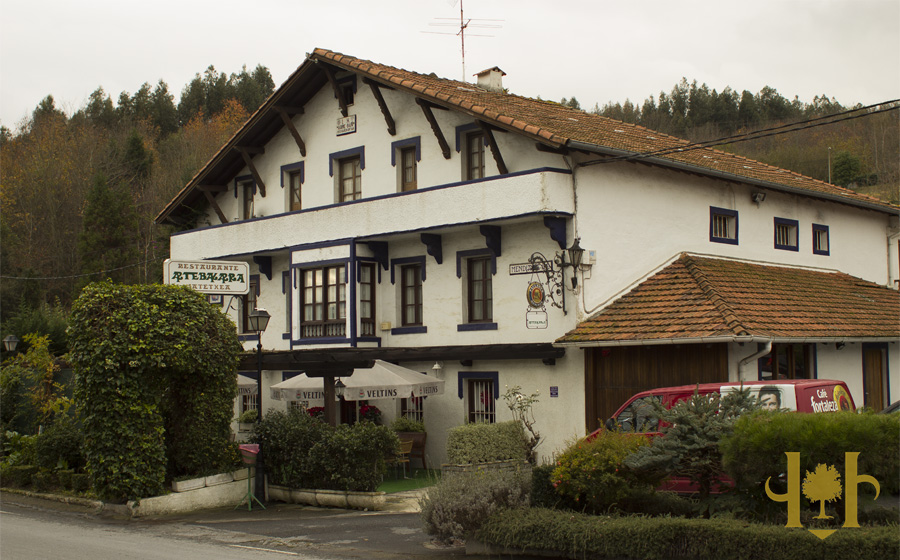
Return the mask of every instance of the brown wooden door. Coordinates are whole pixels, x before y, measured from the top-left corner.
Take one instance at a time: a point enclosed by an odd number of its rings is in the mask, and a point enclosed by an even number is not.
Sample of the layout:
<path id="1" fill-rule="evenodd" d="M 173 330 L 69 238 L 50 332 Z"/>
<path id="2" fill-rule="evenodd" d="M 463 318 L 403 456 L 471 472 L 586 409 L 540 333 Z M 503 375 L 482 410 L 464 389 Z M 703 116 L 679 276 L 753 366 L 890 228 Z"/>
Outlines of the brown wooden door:
<path id="1" fill-rule="evenodd" d="M 863 345 L 863 373 L 864 405 L 876 411 L 880 411 L 887 406 L 887 393 L 885 389 L 886 375 L 886 349 L 881 346 L 874 346 Z"/>
<path id="2" fill-rule="evenodd" d="M 728 381 L 727 348 L 725 344 L 643 346 L 588 349 L 585 353 L 586 391 L 586 428 L 589 433 L 601 426 L 628 398 L 641 391 L 662 387 L 711 382 Z"/>

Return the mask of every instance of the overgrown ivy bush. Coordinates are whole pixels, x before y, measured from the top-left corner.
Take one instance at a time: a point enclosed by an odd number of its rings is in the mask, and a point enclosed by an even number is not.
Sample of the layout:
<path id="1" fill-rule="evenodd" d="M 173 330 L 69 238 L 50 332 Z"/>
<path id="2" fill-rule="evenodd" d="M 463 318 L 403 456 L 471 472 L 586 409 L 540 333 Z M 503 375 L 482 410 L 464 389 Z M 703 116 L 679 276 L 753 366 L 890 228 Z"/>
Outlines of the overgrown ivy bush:
<path id="1" fill-rule="evenodd" d="M 551 551 L 558 558 L 608 558 L 654 560 L 710 558 L 736 560 L 816 560 L 824 558 L 897 558 L 900 554 L 900 540 L 897 535 L 897 525 L 838 530 L 824 541 L 804 529 L 787 529 L 783 526 L 755 524 L 740 520 L 720 518 L 711 519 L 655 518 L 636 516 L 596 516 L 556 510 L 532 508 L 503 510 L 485 519 L 477 531 L 476 537 L 493 546 L 523 554 Z"/>
<path id="2" fill-rule="evenodd" d="M 161 494 L 165 479 L 185 474 L 205 474 L 229 467 L 234 454 L 229 442 L 233 400 L 237 392 L 235 373 L 241 348 L 233 323 L 220 311 L 210 306 L 203 295 L 183 287 L 156 285 L 125 286 L 106 282 L 88 285 L 73 306 L 69 324 L 70 360 L 76 371 L 74 396 L 84 426 L 86 463 L 97 494 L 103 500 L 122 501 Z"/>
<path id="3" fill-rule="evenodd" d="M 448 433 L 447 448 L 448 461 L 453 464 L 469 464 L 502 461 L 526 461 L 526 437 L 522 425 L 517 421 L 490 423 L 474 423 L 466 424 L 452 428 Z"/>
<path id="4" fill-rule="evenodd" d="M 793 414 L 760 412 L 738 419 L 734 426 L 734 432 L 721 442 L 725 472 L 735 480 L 736 488 L 747 501 L 747 511 L 763 511 L 774 503 L 765 495 L 764 484 L 772 476 L 771 489 L 777 493 L 784 493 L 783 481 L 778 476 L 787 470 L 787 452 L 800 452 L 800 478 L 807 472 L 813 472 L 820 463 L 835 467 L 842 476 L 845 471 L 845 453 L 859 452 L 857 463 L 859 473 L 873 476 L 879 482 L 882 495 L 897 494 L 900 488 L 900 415 L 888 414 L 843 412 L 822 414 Z M 871 491 L 871 487 L 866 484 L 859 487 L 861 492 Z"/>
<path id="5" fill-rule="evenodd" d="M 650 445 L 649 439 L 641 435 L 604 430 L 592 440 L 579 440 L 572 444 L 558 457 L 551 479 L 557 493 L 567 501 L 567 505 L 588 511 L 601 512 L 641 493 L 649 492 L 662 481 L 662 476 L 642 476 L 624 465 L 626 458 L 640 449 Z"/>
<path id="6" fill-rule="evenodd" d="M 251 440 L 259 444 L 270 480 L 275 484 L 298 488 L 312 488 L 351 491 L 375 491 L 386 470 L 385 458 L 395 455 L 399 448 L 399 439 L 390 428 L 365 422 L 335 428 L 299 409 L 284 411 L 269 411 L 255 430 Z"/>
<path id="7" fill-rule="evenodd" d="M 528 506 L 531 481 L 525 471 L 509 471 L 486 469 L 468 472 L 454 473 L 445 473 L 437 484 L 429 488 L 424 496 L 420 501 L 421 515 L 426 532 L 445 542 L 449 542 L 454 539 L 464 540 L 474 533 L 493 513 L 506 508 L 524 508 Z"/>

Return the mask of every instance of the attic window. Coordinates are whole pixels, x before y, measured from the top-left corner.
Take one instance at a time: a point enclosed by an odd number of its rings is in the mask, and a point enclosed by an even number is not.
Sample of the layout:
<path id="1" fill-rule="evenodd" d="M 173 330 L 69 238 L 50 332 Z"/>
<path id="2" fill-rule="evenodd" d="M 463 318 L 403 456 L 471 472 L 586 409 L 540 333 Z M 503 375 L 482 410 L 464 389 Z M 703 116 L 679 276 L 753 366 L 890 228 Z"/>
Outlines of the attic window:
<path id="1" fill-rule="evenodd" d="M 794 220 L 774 218 L 774 249 L 794 251 L 799 251 L 798 238 L 798 221 Z"/>
<path id="2" fill-rule="evenodd" d="M 709 240 L 712 242 L 738 245 L 738 211 L 714 207 L 710 207 Z"/>

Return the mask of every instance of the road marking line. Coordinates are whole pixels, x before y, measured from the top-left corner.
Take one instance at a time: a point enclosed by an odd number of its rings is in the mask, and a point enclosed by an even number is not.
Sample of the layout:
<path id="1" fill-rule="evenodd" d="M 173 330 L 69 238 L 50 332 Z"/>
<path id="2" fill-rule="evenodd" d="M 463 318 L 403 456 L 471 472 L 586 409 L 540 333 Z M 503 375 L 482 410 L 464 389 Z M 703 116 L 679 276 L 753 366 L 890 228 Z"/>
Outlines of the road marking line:
<path id="1" fill-rule="evenodd" d="M 255 550 L 262 551 L 278 553 L 288 555 L 300 556 L 300 554 L 292 552 L 282 551 L 277 550 L 258 547 L 245 546 L 241 545 L 229 545 L 229 546 L 238 548 Z"/>

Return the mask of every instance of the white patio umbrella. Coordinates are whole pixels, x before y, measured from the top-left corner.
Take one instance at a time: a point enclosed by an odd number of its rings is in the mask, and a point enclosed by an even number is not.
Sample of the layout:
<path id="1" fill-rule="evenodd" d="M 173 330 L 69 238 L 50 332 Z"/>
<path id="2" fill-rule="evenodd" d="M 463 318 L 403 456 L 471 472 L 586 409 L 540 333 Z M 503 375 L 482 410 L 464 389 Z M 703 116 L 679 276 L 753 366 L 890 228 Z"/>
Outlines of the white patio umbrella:
<path id="1" fill-rule="evenodd" d="M 350 401 L 390 399 L 429 396 L 444 393 L 444 381 L 428 375 L 377 359 L 373 368 L 356 368 L 352 376 L 340 378 L 346 387 L 344 399 Z M 320 395 L 320 402 L 324 402 L 323 378 L 309 378 L 304 373 L 292 378 L 272 386 L 272 398 L 280 400 L 308 400 L 316 394 Z"/>
<path id="2" fill-rule="evenodd" d="M 253 395 L 257 394 L 258 387 L 257 386 L 257 381 L 244 375 L 239 374 L 237 375 L 238 387 L 238 393 L 241 395 Z"/>

